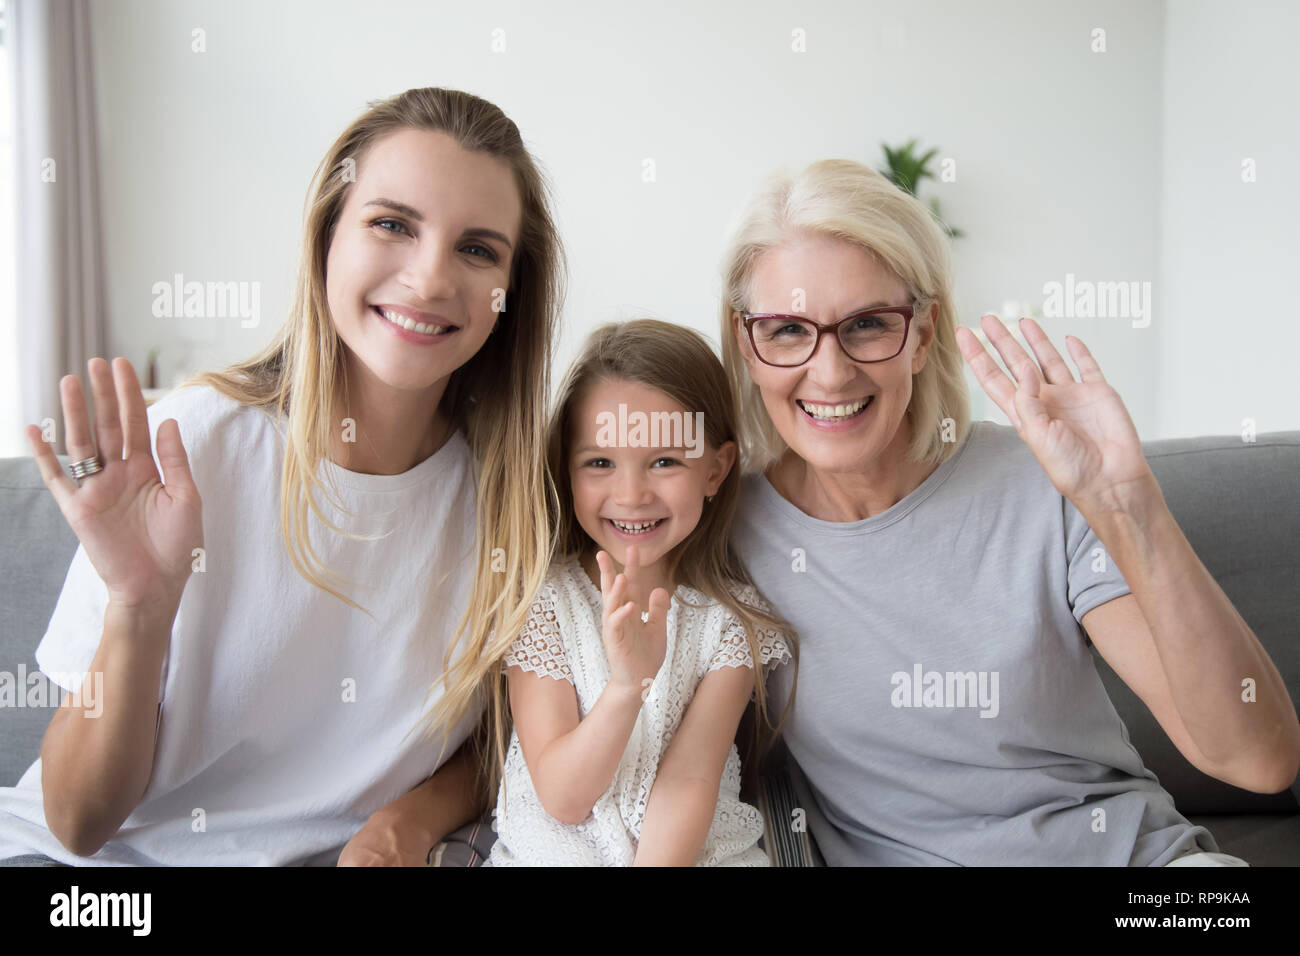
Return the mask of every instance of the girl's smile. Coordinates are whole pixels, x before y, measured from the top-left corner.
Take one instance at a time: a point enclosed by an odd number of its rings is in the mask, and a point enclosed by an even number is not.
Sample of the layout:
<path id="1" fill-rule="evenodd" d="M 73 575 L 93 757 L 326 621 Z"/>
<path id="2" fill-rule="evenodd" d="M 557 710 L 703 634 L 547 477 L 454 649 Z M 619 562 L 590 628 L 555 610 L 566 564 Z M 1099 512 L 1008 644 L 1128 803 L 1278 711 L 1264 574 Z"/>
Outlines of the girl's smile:
<path id="1" fill-rule="evenodd" d="M 605 521 L 611 526 L 616 534 L 629 540 L 642 540 L 660 530 L 668 519 L 664 518 L 631 522 L 627 522 L 614 519 L 606 518 Z"/>

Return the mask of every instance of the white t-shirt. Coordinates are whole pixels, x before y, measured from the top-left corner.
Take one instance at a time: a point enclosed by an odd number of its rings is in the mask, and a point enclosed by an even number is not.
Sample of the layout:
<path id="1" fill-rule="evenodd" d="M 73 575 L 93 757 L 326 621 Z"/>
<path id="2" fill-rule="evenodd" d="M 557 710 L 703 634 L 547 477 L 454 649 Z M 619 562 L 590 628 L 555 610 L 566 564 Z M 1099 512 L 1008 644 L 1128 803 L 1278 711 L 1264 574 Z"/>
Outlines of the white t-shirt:
<path id="1" fill-rule="evenodd" d="M 39 758 L 14 788 L 0 788 L 0 858 L 37 852 L 67 863 L 114 865 L 330 865 L 372 812 L 421 783 L 465 740 L 483 712 L 478 698 L 446 744 L 413 729 L 436 697 L 425 700 L 469 598 L 473 580 L 475 484 L 469 447 L 459 430 L 432 456 L 399 476 L 362 475 L 322 462 L 350 516 L 320 504 L 338 526 L 377 540 L 350 540 L 312 521 L 311 539 L 325 565 L 353 583 L 340 589 L 371 613 L 357 611 L 308 583 L 292 566 L 280 530 L 281 438 L 273 417 L 202 386 L 179 389 L 148 410 L 151 433 L 165 418 L 177 419 L 203 503 L 204 565 L 186 584 L 161 675 L 161 710 L 151 779 L 140 803 L 111 841 L 89 859 L 70 854 L 44 825 Z M 79 546 L 46 633 L 35 654 L 40 670 L 72 691 L 77 683 L 63 675 L 88 671 L 101 637 L 108 592 Z"/>
<path id="2" fill-rule="evenodd" d="M 708 672 L 724 667 L 754 667 L 743 625 L 724 605 L 683 584 L 672 598 L 666 621 L 667 641 L 665 660 L 650 688 L 611 783 L 582 824 L 565 824 L 548 815 L 535 791 L 516 732 L 512 734 L 493 824 L 498 835 L 487 864 L 493 866 L 623 866 L 633 864 L 656 775 L 699 685 Z M 575 558 L 553 565 L 522 632 L 503 659 L 502 672 L 512 667 L 574 684 L 581 718 L 588 716 L 611 678 L 600 630 L 602 595 Z M 711 826 L 696 860 L 696 866 L 768 866 L 768 856 L 756 845 L 764 830 L 760 810 L 740 800 L 741 763 L 733 742 L 724 767 Z M 793 660 L 783 635 L 760 628 L 759 645 L 765 674 Z M 732 590 L 743 603 L 768 609 L 752 585 Z"/>

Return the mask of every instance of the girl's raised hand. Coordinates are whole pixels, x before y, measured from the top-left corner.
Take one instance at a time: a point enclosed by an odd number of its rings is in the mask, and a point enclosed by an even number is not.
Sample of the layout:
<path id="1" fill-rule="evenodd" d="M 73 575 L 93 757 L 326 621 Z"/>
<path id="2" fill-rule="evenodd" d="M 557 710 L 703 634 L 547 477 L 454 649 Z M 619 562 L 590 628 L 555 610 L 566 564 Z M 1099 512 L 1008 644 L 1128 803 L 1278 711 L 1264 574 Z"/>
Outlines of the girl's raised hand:
<path id="1" fill-rule="evenodd" d="M 80 380 L 72 374 L 61 379 L 60 388 L 69 456 L 73 462 L 99 455 L 103 470 L 81 479 L 80 487 L 68 476 L 36 426 L 27 426 L 26 434 L 46 484 L 109 592 L 111 602 L 124 607 L 177 606 L 191 570 L 194 549 L 203 546 L 201 499 L 193 481 L 177 423 L 169 418 L 157 431 L 158 457 L 167 479 L 163 485 L 152 454 L 145 400 L 131 363 L 119 357 L 111 365 L 100 357 L 87 363 L 96 407 L 96 419 L 92 429 Z"/>
<path id="2" fill-rule="evenodd" d="M 611 670 L 610 684 L 627 689 L 634 689 L 643 696 L 662 666 L 666 653 L 666 621 L 671 598 L 665 589 L 657 588 L 650 594 L 647 620 L 642 620 L 642 609 L 627 597 L 635 587 L 641 572 L 636 546 L 628 545 L 624 573 L 615 574 L 612 559 L 605 551 L 598 551 L 596 558 L 600 571 L 603 600 L 602 623 L 602 637 Z"/>

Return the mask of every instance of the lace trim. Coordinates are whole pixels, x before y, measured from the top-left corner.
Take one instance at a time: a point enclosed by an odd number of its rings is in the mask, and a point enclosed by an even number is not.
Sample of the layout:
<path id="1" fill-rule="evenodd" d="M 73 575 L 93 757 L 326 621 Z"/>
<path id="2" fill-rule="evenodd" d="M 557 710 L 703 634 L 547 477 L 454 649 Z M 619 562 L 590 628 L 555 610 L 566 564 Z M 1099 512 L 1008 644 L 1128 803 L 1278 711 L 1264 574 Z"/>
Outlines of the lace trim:
<path id="1" fill-rule="evenodd" d="M 575 683 L 572 671 L 569 665 L 557 616 L 554 599 L 547 592 L 532 603 L 528 617 L 519 636 L 507 651 L 502 660 L 502 672 L 513 666 L 529 672 Z"/>
<path id="2" fill-rule="evenodd" d="M 753 668 L 752 656 L 742 623 L 735 617 L 728 614 L 728 621 L 721 638 L 720 645 L 709 667 L 710 671 L 726 666 Z M 781 633 L 767 628 L 760 628 L 757 635 L 763 669 L 765 676 L 774 667 L 792 662 L 793 659 L 786 641 Z M 771 613 L 771 607 L 752 585 L 733 586 L 733 594 L 740 603 Z"/>
<path id="3" fill-rule="evenodd" d="M 725 667 L 753 667 L 753 659 L 743 625 L 738 619 L 731 616 L 709 667 L 709 671 Z M 761 658 L 765 673 L 775 666 L 792 662 L 792 656 L 782 635 L 769 629 L 759 628 L 758 639 Z"/>

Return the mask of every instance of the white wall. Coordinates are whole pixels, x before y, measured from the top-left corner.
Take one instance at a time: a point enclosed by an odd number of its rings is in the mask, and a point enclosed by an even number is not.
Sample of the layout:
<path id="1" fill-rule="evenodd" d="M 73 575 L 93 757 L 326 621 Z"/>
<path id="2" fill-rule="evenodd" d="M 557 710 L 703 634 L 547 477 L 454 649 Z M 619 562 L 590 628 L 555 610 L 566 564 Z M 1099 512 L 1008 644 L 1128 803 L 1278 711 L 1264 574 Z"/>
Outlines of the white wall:
<path id="1" fill-rule="evenodd" d="M 567 364 L 588 328 L 613 318 L 652 314 L 717 334 L 718 268 L 729 226 L 750 191 L 775 166 L 840 155 L 882 165 L 879 144 L 917 137 L 957 161 L 957 182 L 926 184 L 952 222 L 968 233 L 954 244 L 958 305 L 967 325 L 1008 300 L 1041 301 L 1043 284 L 1071 274 L 1096 281 L 1173 279 L 1159 272 L 1160 201 L 1173 210 L 1184 199 L 1161 160 L 1162 114 L 1200 110 L 1166 82 L 1164 3 L 887 2 L 629 4 L 500 2 L 487 7 L 417 2 L 130 2 L 94 5 L 96 66 L 102 118 L 113 349 L 140 363 L 151 346 L 162 346 L 164 376 L 182 363 L 215 365 L 245 357 L 270 338 L 289 306 L 303 200 L 312 170 L 331 140 L 371 100 L 424 84 L 464 88 L 498 103 L 516 122 L 553 180 L 572 272 L 560 361 Z M 1173 319 L 1157 288 L 1154 322 L 1143 330 L 1122 319 L 1051 319 L 1044 323 L 1058 344 L 1067 331 L 1084 338 L 1128 403 L 1144 439 L 1175 429 L 1223 430 L 1216 420 L 1184 403 L 1185 418 L 1161 417 L 1171 394 L 1161 383 L 1165 346 L 1188 363 L 1174 372 L 1179 404 L 1205 388 L 1206 357 L 1168 344 L 1161 328 Z M 179 272 L 188 279 L 261 282 L 262 324 L 246 331 L 237 322 L 153 318 L 151 287 Z M 1282 391 L 1250 393 L 1237 382 L 1263 426 L 1281 415 Z M 1178 13 L 1172 20 L 1181 32 L 1212 18 Z M 1259 211 L 1277 234 L 1298 220 Z M 191 53 L 192 29 L 205 29 L 207 52 Z M 1093 53 L 1091 30 L 1105 28 L 1107 52 Z M 642 160 L 655 159 L 657 182 L 641 182 Z M 794 29 L 806 30 L 807 53 L 791 52 Z M 976 389 L 976 413 L 1001 420 Z M 490 50 L 495 28 L 504 29 L 506 52 Z M 1267 176 L 1279 177 L 1275 152 Z"/>
<path id="2" fill-rule="evenodd" d="M 1259 432 L 1300 429 L 1300 307 L 1290 286 L 1300 265 L 1300 63 L 1294 47 L 1300 32 L 1300 6 L 1292 2 L 1251 3 L 1246 13 L 1238 6 L 1198 0 L 1169 4 L 1166 37 L 1161 239 L 1161 276 L 1167 319 L 1160 327 L 1161 371 L 1158 427 L 1164 435 L 1241 434 L 1244 419 L 1252 419 Z M 1243 161 L 1255 162 L 1255 182 L 1243 182 Z"/>

